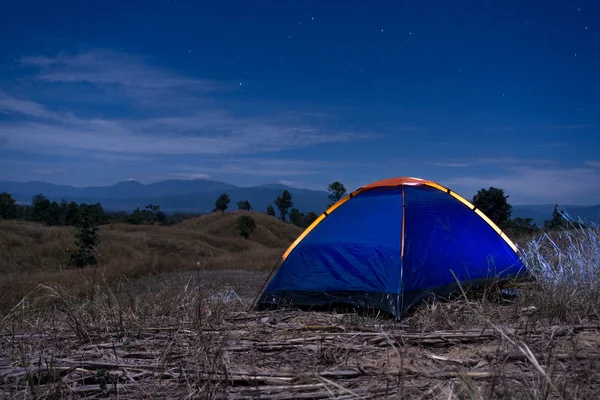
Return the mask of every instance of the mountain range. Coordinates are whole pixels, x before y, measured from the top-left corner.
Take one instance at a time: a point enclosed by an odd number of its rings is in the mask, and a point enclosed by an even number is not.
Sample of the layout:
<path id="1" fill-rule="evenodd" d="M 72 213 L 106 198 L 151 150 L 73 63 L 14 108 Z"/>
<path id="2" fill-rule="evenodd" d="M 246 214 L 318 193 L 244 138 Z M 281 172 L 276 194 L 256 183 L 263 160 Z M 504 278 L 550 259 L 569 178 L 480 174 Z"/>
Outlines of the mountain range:
<path id="1" fill-rule="evenodd" d="M 286 189 L 291 193 L 294 206 L 305 213 L 312 211 L 319 214 L 325 210 L 329 201 L 327 191 L 295 188 L 279 184 L 271 184 L 249 187 L 242 187 L 227 183 L 204 179 L 193 180 L 165 180 L 148 184 L 143 184 L 137 181 L 124 181 L 108 186 L 75 187 L 66 185 L 59 185 L 40 181 L 20 182 L 0 181 L 0 192 L 9 192 L 18 203 L 30 204 L 33 196 L 41 193 L 51 200 L 59 201 L 63 200 L 81 203 L 101 203 L 106 211 L 131 211 L 137 207 L 143 208 L 148 204 L 159 205 L 164 212 L 211 212 L 214 208 L 216 199 L 223 193 L 228 193 L 231 199 L 230 209 L 237 209 L 237 201 L 248 200 L 255 211 L 263 211 Z M 539 225 L 552 218 L 553 204 L 543 205 L 514 205 L 512 217 L 532 218 Z M 561 209 L 566 211 L 569 216 L 600 223 L 600 205 L 593 206 L 561 205 Z"/>

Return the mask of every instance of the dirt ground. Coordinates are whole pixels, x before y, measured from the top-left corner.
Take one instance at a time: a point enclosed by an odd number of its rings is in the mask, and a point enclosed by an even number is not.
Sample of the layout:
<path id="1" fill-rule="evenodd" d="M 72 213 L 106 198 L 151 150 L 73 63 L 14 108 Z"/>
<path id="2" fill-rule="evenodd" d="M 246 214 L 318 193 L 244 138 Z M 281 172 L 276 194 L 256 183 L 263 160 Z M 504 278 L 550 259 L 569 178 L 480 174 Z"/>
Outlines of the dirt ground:
<path id="1" fill-rule="evenodd" d="M 284 310 L 257 312 L 248 309 L 270 271 L 201 270 L 195 272 L 163 274 L 122 283 L 114 287 L 99 288 L 86 299 L 74 299 L 56 287 L 43 287 L 3 318 L 0 335 L 0 397 L 19 399 L 84 398 L 325 399 L 385 399 L 600 399 L 600 321 L 591 319 L 576 325 L 560 325 L 536 318 L 535 311 L 510 304 L 497 304 L 463 300 L 451 303 L 430 304 L 399 321 L 349 314 Z"/>

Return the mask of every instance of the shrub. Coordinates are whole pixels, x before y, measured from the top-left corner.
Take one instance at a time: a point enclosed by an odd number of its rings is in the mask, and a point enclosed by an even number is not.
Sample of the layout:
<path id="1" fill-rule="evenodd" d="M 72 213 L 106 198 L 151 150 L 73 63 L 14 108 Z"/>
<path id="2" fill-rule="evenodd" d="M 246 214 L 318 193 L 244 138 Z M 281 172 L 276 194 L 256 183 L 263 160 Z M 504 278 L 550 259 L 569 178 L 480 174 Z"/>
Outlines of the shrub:
<path id="1" fill-rule="evenodd" d="M 68 265 L 74 266 L 82 268 L 88 265 L 94 265 L 98 262 L 92 252 L 98 241 L 98 236 L 97 234 L 98 228 L 91 219 L 87 209 L 83 209 L 81 214 L 77 232 L 75 236 L 76 240 L 75 243 L 78 248 L 73 254 L 72 252 L 68 261 Z"/>
<path id="2" fill-rule="evenodd" d="M 242 235 L 246 240 L 254 230 L 256 228 L 256 224 L 254 219 L 250 216 L 244 215 L 246 216 L 241 216 L 237 218 L 238 228 L 241 236 Z"/>

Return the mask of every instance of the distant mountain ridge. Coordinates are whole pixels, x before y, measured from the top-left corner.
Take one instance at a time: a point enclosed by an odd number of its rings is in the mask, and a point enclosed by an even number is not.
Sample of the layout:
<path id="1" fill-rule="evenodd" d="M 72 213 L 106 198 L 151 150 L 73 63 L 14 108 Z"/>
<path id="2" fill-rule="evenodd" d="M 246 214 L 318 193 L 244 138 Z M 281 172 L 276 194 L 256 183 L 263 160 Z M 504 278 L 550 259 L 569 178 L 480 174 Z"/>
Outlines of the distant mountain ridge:
<path id="1" fill-rule="evenodd" d="M 249 187 L 242 187 L 223 182 L 204 179 L 194 180 L 167 180 L 146 184 L 135 181 L 124 181 L 108 186 L 75 187 L 66 185 L 58 185 L 40 181 L 22 182 L 0 181 L 0 192 L 8 192 L 20 203 L 30 203 L 33 196 L 41 193 L 51 200 L 59 201 L 63 200 L 81 203 L 93 203 L 100 202 L 106 211 L 131 211 L 137 207 L 141 208 L 150 203 L 161 206 L 161 210 L 168 212 L 208 212 L 214 209 L 216 199 L 223 193 L 229 193 L 231 200 L 230 208 L 237 209 L 237 201 L 248 200 L 255 211 L 263 211 L 286 189 L 292 193 L 294 206 L 304 212 L 314 211 L 318 213 L 325 210 L 329 201 L 328 192 L 295 188 L 280 184 L 268 184 Z"/>
<path id="2" fill-rule="evenodd" d="M 319 214 L 325 210 L 329 201 L 327 191 L 296 188 L 281 184 L 267 184 L 249 187 L 242 187 L 223 182 L 205 179 L 193 180 L 165 180 L 148 184 L 143 184 L 137 181 L 124 181 L 108 186 L 75 187 L 66 185 L 59 185 L 41 181 L 19 182 L 0 181 L 0 192 L 9 192 L 18 202 L 29 204 L 34 195 L 41 193 L 51 200 L 59 201 L 63 200 L 81 203 L 93 203 L 100 202 L 107 211 L 131 211 L 137 207 L 142 208 L 149 203 L 161 206 L 161 210 L 168 212 L 211 212 L 214 208 L 216 200 L 221 193 L 229 193 L 231 200 L 230 209 L 237 209 L 237 201 L 248 200 L 255 211 L 264 211 L 285 188 L 290 191 L 295 207 L 306 213 L 312 211 Z M 512 217 L 532 218 L 539 225 L 552 218 L 554 204 L 542 205 L 514 205 Z M 566 211 L 569 216 L 600 223 L 600 206 L 559 205 L 560 209 Z M 346 188 L 349 192 L 357 188 Z"/>

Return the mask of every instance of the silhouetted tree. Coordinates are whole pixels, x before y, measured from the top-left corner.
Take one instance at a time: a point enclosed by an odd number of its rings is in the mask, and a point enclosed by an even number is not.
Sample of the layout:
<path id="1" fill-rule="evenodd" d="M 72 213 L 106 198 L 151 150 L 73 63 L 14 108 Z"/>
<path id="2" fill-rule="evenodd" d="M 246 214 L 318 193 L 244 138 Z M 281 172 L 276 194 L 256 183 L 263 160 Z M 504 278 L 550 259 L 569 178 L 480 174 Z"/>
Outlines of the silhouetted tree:
<path id="1" fill-rule="evenodd" d="M 95 250 L 94 246 L 98 243 L 98 236 L 97 234 L 98 228 L 94 222 L 91 213 L 91 209 L 87 208 L 83 208 L 80 213 L 79 220 L 77 226 L 76 239 L 75 243 L 78 249 L 71 254 L 67 264 L 78 267 L 84 267 L 88 265 L 93 265 L 97 263 L 97 261 L 93 253 Z"/>
<path id="2" fill-rule="evenodd" d="M 80 217 L 82 211 L 85 210 L 88 214 L 88 216 L 94 225 L 99 225 L 104 223 L 108 220 L 105 212 L 101 203 L 97 203 L 91 204 L 81 203 L 79 207 L 80 209 Z"/>
<path id="3" fill-rule="evenodd" d="M 510 224 L 511 229 L 512 229 L 517 233 L 528 234 L 536 232 L 538 228 L 535 224 L 533 218 L 527 218 L 517 217 L 512 220 Z"/>
<path id="4" fill-rule="evenodd" d="M 52 201 L 50 204 L 47 215 L 45 222 L 44 220 L 43 222 L 50 226 L 63 225 L 62 220 L 63 220 L 61 211 L 61 207 L 56 201 Z"/>
<path id="5" fill-rule="evenodd" d="M 318 217 L 316 213 L 312 212 L 308 212 L 304 218 L 304 227 L 307 227 L 314 222 L 317 218 Z"/>
<path id="6" fill-rule="evenodd" d="M 552 219 L 544 221 L 544 227 L 551 230 L 563 228 L 566 226 L 566 219 L 564 216 L 564 210 L 560 210 L 556 203 L 554 206 Z"/>
<path id="7" fill-rule="evenodd" d="M 286 220 L 286 215 L 288 214 L 288 210 L 293 206 L 292 195 L 287 189 L 282 192 L 282 195 L 278 196 L 276 200 L 275 199 L 275 204 L 280 214 L 280 218 L 284 223 Z"/>
<path id="8" fill-rule="evenodd" d="M 4 192 L 0 194 L 0 219 L 11 219 L 16 218 L 16 213 L 17 209 L 15 204 L 16 202 L 8 192 Z"/>
<path id="9" fill-rule="evenodd" d="M 245 201 L 238 201 L 237 205 L 239 210 L 248 210 L 248 211 L 252 209 L 250 202 L 247 200 L 243 200 Z"/>
<path id="10" fill-rule="evenodd" d="M 225 194 L 220 195 L 218 199 L 216 200 L 215 205 L 215 210 L 213 211 L 219 211 L 223 214 L 226 209 L 227 209 L 230 202 L 230 198 L 228 194 L 224 193 Z"/>
<path id="11" fill-rule="evenodd" d="M 346 190 L 345 186 L 341 183 L 337 181 L 335 181 L 328 186 L 328 190 L 330 193 L 328 196 L 331 202 L 328 206 L 329 207 L 331 206 L 345 196 Z"/>
<path id="12" fill-rule="evenodd" d="M 45 223 L 49 218 L 51 205 L 50 201 L 42 194 L 38 194 L 32 197 L 31 219 L 36 222 Z"/>
<path id="13" fill-rule="evenodd" d="M 71 226 L 76 224 L 78 220 L 79 214 L 79 208 L 78 204 L 73 201 L 70 201 L 66 207 L 64 222 L 65 220 L 65 225 Z"/>
<path id="14" fill-rule="evenodd" d="M 266 209 L 266 213 L 271 216 L 275 216 L 275 210 L 272 205 L 268 205 Z"/>
<path id="15" fill-rule="evenodd" d="M 472 203 L 478 208 L 500 228 L 504 229 L 510 226 L 510 220 L 512 211 L 512 207 L 507 200 L 509 196 L 505 194 L 503 189 L 491 187 L 489 189 L 481 188 L 473 198 Z"/>
<path id="16" fill-rule="evenodd" d="M 304 215 L 296 208 L 292 208 L 289 215 L 290 222 L 295 225 L 301 227 L 303 224 L 303 219 Z"/>
<path id="17" fill-rule="evenodd" d="M 237 221 L 239 230 L 241 235 L 246 239 L 247 239 L 254 230 L 256 228 L 256 224 L 254 219 L 251 216 L 247 215 L 243 215 L 243 216 L 238 217 Z"/>
<path id="18" fill-rule="evenodd" d="M 137 225 L 142 224 L 146 224 L 150 225 L 157 224 L 166 224 L 166 214 L 160 210 L 160 205 L 147 204 L 143 210 L 140 210 L 138 206 L 130 215 L 126 217 L 126 222 Z"/>

